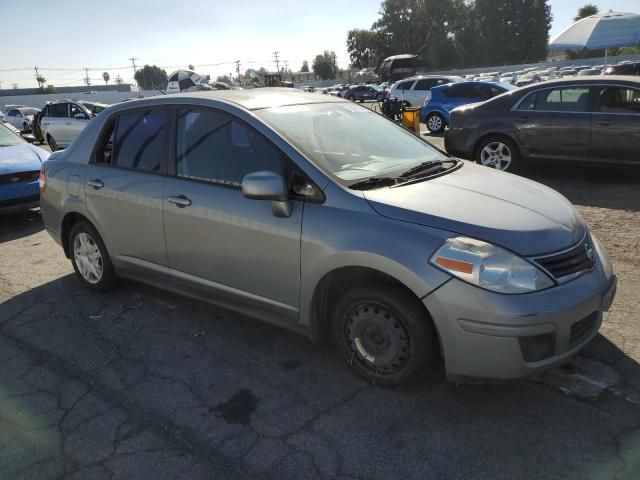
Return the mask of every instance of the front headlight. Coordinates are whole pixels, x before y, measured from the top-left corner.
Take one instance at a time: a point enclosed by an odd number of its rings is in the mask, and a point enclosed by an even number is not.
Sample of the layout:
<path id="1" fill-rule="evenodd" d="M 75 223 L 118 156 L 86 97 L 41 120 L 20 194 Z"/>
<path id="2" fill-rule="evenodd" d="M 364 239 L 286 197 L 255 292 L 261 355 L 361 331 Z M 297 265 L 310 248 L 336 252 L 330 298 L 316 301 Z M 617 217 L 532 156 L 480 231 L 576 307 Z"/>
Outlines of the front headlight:
<path id="1" fill-rule="evenodd" d="M 591 233 L 592 242 L 595 248 L 601 263 L 604 272 L 606 277 L 609 278 L 613 275 L 613 267 L 610 259 L 607 252 L 596 237 Z"/>
<path id="2" fill-rule="evenodd" d="M 554 285 L 553 280 L 537 267 L 518 256 L 502 248 L 483 241 L 465 237 L 449 238 L 435 253 L 430 260 L 433 265 L 459 278 L 464 281 L 491 291 L 509 294 L 518 294 L 532 292 L 545 289 Z"/>

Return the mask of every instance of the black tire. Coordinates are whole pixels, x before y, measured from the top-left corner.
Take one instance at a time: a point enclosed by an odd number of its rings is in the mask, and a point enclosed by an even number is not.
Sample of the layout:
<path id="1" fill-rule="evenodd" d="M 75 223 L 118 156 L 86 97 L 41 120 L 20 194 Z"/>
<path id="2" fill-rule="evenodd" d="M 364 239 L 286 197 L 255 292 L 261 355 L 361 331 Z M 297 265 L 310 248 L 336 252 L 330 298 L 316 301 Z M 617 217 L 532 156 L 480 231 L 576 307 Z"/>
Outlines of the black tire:
<path id="1" fill-rule="evenodd" d="M 352 95 L 350 95 L 346 97 L 347 100 L 355 102 L 356 98 Z"/>
<path id="2" fill-rule="evenodd" d="M 54 152 L 58 150 L 58 148 L 57 144 L 54 139 L 51 135 L 47 135 L 47 143 L 51 151 Z"/>
<path id="3" fill-rule="evenodd" d="M 431 320 L 420 302 L 410 293 L 398 287 L 388 284 L 371 283 L 349 290 L 338 300 L 332 313 L 332 330 L 335 342 L 341 354 L 349 365 L 361 376 L 375 384 L 387 387 L 398 387 L 410 384 L 418 380 L 431 366 L 436 348 L 436 334 Z"/>
<path id="4" fill-rule="evenodd" d="M 117 277 L 115 274 L 114 269 L 106 248 L 100 236 L 93 226 L 86 222 L 80 221 L 72 226 L 69 234 L 68 245 L 72 264 L 77 276 L 85 287 L 96 292 L 105 292 L 115 287 L 117 282 Z M 101 257 L 102 274 L 97 282 L 91 282 L 86 279 L 80 271 L 77 263 L 76 252 L 74 245 L 76 238 L 81 234 L 87 234 L 93 241 L 100 253 Z"/>
<path id="5" fill-rule="evenodd" d="M 446 127 L 446 122 L 443 116 L 436 112 L 434 112 L 429 114 L 426 118 L 425 123 L 430 132 L 436 134 L 442 133 Z"/>
<path id="6" fill-rule="evenodd" d="M 478 144 L 475 150 L 474 159 L 478 165 L 482 165 L 512 173 L 516 173 L 522 171 L 522 158 L 518 147 L 513 140 L 506 136 L 502 135 L 491 135 L 481 140 Z M 492 145 L 496 146 L 500 152 L 492 164 L 490 164 L 491 160 L 487 158 L 486 147 L 493 148 Z M 498 168 L 498 165 L 504 165 L 506 151 L 509 151 L 510 159 L 506 168 Z M 501 143 L 506 149 L 499 147 Z"/>

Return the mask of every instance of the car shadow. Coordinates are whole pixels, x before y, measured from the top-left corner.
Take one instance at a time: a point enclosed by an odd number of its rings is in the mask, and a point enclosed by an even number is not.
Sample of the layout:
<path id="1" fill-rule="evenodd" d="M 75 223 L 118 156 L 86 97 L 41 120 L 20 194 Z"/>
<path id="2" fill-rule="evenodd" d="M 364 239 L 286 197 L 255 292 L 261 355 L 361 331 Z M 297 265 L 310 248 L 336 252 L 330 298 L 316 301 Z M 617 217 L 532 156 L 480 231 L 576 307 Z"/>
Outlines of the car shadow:
<path id="1" fill-rule="evenodd" d="M 0 243 L 2 243 L 28 236 L 43 230 L 44 226 L 40 212 L 40 209 L 34 209 L 7 214 L 0 216 Z"/>
<path id="2" fill-rule="evenodd" d="M 536 162 L 536 166 L 528 166 L 521 174 L 526 177 L 546 185 L 558 191 L 568 198 L 573 203 L 579 205 L 636 212 L 640 211 L 640 168 L 624 166 L 609 166 L 575 165 L 546 162 Z"/>
<path id="3" fill-rule="evenodd" d="M 270 459 L 245 454 L 263 442 L 294 459 L 300 451 L 315 459 L 307 468 L 326 469 L 326 478 L 339 478 L 339 473 L 360 478 L 409 478 L 426 478 L 425 468 L 428 464 L 429 478 L 612 478 L 615 471 L 622 480 L 626 465 L 637 465 L 640 437 L 624 435 L 640 424 L 640 410 L 633 397 L 640 387 L 640 366 L 606 338 L 598 337 L 582 356 L 619 375 L 609 387 L 589 396 L 566 394 L 560 373 L 553 381 L 531 380 L 491 385 L 458 385 L 445 381 L 441 361 L 432 375 L 417 384 L 401 390 L 382 389 L 356 377 L 330 346 L 312 345 L 306 338 L 206 304 L 129 281 L 113 292 L 102 294 L 88 293 L 71 274 L 9 298 L 0 309 L 0 339 L 27 351 L 29 358 L 39 360 L 38 369 L 53 364 L 57 374 L 81 379 L 101 394 L 104 401 L 114 401 L 112 408 L 129 408 L 165 432 L 168 439 L 175 438 L 195 449 L 215 444 L 215 453 L 253 460 L 256 478 L 268 474 Z M 51 407 L 26 394 L 13 396 L 14 412 L 38 412 Z M 591 378 L 578 364 L 576 374 L 565 372 L 570 381 L 587 377 L 586 384 L 604 383 L 600 377 Z M 116 428 L 106 423 L 85 440 L 89 445 Z M 15 384 L 1 382 L 0 388 L 10 394 Z M 284 472 L 276 478 L 297 478 Z"/>

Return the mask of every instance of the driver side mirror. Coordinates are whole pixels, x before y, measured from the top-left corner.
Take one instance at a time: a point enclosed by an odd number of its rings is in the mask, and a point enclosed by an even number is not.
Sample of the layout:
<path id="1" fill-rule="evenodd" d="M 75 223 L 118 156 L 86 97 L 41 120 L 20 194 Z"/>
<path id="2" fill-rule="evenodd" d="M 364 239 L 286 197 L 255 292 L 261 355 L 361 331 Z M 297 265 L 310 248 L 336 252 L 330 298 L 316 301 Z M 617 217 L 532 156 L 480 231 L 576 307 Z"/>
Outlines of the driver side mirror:
<path id="1" fill-rule="evenodd" d="M 259 171 L 245 175 L 242 181 L 242 191 L 244 196 L 249 199 L 264 200 L 272 200 L 272 212 L 274 216 L 281 217 L 287 217 L 291 216 L 291 203 L 289 199 L 287 184 L 283 176 L 275 172 L 269 171 Z"/>
<path id="2" fill-rule="evenodd" d="M 73 117 L 74 119 L 79 120 L 88 120 L 89 118 L 83 113 L 76 113 Z"/>

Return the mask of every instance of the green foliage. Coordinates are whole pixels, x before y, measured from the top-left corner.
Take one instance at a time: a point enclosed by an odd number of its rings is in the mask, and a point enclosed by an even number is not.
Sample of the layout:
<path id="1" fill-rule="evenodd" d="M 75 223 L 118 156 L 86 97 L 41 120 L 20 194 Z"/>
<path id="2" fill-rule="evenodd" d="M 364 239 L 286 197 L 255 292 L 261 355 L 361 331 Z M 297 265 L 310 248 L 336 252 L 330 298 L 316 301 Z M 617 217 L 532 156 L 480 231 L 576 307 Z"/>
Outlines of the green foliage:
<path id="1" fill-rule="evenodd" d="M 139 87 L 145 90 L 152 90 L 156 88 L 163 88 L 167 83 L 167 74 L 165 70 L 155 65 L 151 66 L 147 64 L 143 68 L 136 71 L 134 77 Z"/>
<path id="2" fill-rule="evenodd" d="M 313 62 L 312 68 L 315 74 L 322 80 L 331 79 L 336 77 L 336 68 L 335 70 L 336 60 L 335 62 L 336 57 L 335 52 L 326 50 L 322 54 L 318 54 L 315 58 Z"/>
<path id="3" fill-rule="evenodd" d="M 46 82 L 46 78 L 44 76 L 40 75 L 38 75 L 37 77 L 36 75 L 36 80 L 40 89 L 43 89 Z"/>
<path id="4" fill-rule="evenodd" d="M 44 90 L 44 92 L 49 94 L 56 93 L 56 89 L 54 85 L 47 85 L 47 86 Z"/>
<path id="5" fill-rule="evenodd" d="M 597 5 L 589 3 L 590 4 L 586 4 L 578 10 L 576 17 L 574 17 L 574 23 L 582 19 L 599 13 L 599 8 Z"/>
<path id="6" fill-rule="evenodd" d="M 309 72 L 309 66 L 307 60 L 304 60 L 301 67 L 300 72 Z"/>
<path id="7" fill-rule="evenodd" d="M 106 71 L 102 73 L 102 77 L 105 82 L 105 84 L 108 84 L 110 78 L 110 74 Z"/>
<path id="8" fill-rule="evenodd" d="M 372 26 L 371 30 L 351 30 L 347 37 L 347 45 L 352 65 L 360 68 L 376 65 L 384 58 L 390 55 L 406 53 L 418 54 L 421 65 L 435 69 L 533 62 L 547 58 L 548 34 L 551 24 L 551 10 L 547 0 L 383 0 L 380 9 L 380 17 Z"/>

